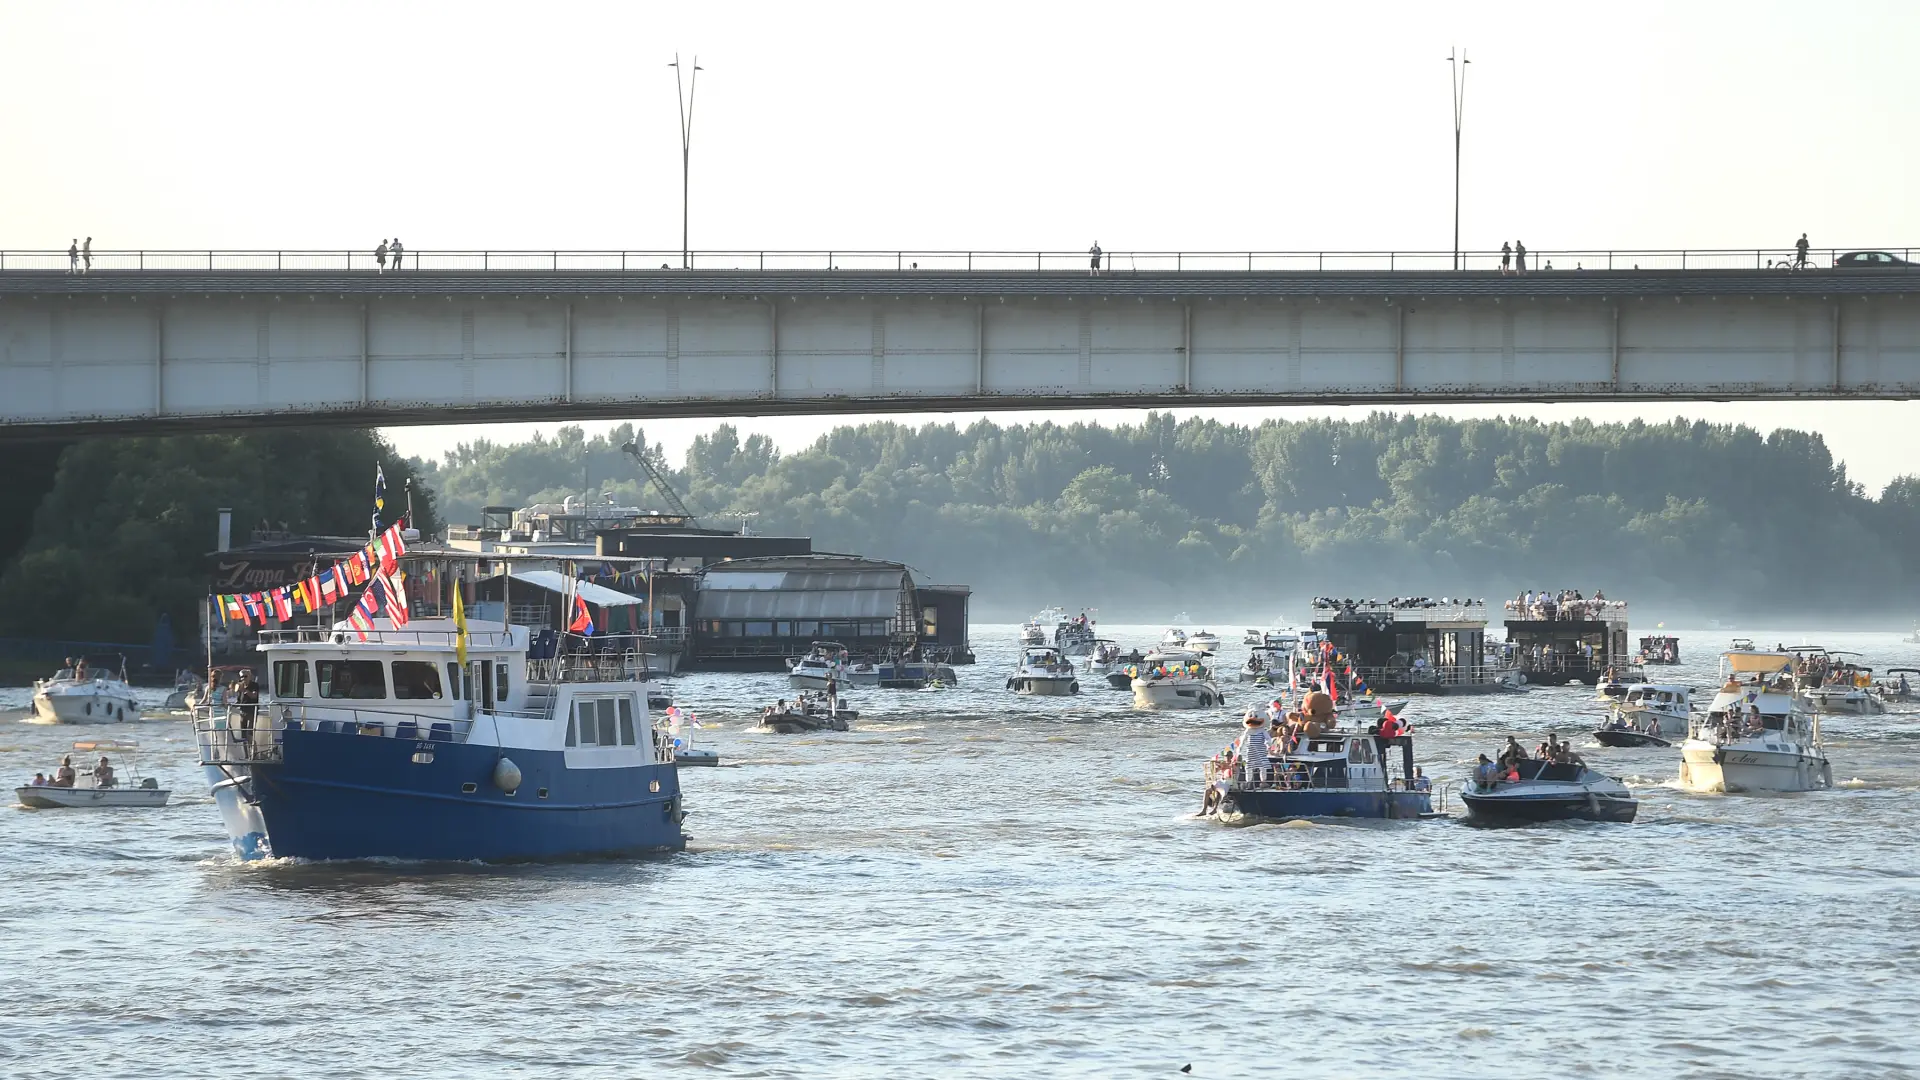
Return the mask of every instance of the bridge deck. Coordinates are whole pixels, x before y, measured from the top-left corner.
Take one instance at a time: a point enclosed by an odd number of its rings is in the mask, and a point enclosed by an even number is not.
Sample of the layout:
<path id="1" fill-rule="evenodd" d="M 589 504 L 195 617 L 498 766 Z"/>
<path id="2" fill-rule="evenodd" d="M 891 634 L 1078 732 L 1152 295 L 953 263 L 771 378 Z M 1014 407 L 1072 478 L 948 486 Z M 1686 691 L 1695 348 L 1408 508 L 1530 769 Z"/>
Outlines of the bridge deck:
<path id="1" fill-rule="evenodd" d="M 1429 272 L 1422 271 L 1138 272 L 989 271 L 651 270 L 618 271 L 434 270 L 376 273 L 368 271 L 100 270 L 80 275 L 40 271 L 0 270 L 0 298 L 112 295 L 321 295 L 358 297 L 440 295 L 485 296 L 515 295 L 948 297 L 952 298 L 1006 296 L 1138 298 L 1264 297 L 1417 298 L 1450 297 L 1582 298 L 1685 297 L 1841 297 L 1920 294 L 1920 268 L 1904 270 L 1555 270 L 1506 275 L 1491 271 Z"/>

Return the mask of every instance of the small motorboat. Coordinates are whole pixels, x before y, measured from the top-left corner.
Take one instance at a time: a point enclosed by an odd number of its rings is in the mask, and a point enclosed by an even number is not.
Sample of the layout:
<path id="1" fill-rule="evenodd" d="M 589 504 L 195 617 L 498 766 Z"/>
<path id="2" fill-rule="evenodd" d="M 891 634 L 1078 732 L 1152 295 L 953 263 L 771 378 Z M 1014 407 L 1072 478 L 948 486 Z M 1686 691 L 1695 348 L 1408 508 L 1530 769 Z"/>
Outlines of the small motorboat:
<path id="1" fill-rule="evenodd" d="M 1624 698 L 1617 700 L 1609 709 L 1609 720 L 1592 733 L 1601 745 L 1611 747 L 1664 747 L 1673 745 L 1673 739 L 1685 738 L 1691 710 L 1691 688 L 1685 685 L 1646 683 L 1630 686 Z"/>
<path id="2" fill-rule="evenodd" d="M 1007 689 L 1023 696 L 1071 696 L 1079 693 L 1080 687 L 1073 664 L 1062 655 L 1059 650 L 1048 646 L 1029 646 L 1024 649 L 1021 660 L 1006 682 Z"/>
<path id="3" fill-rule="evenodd" d="M 672 743 L 675 765 L 684 767 L 705 766 L 712 767 L 719 765 L 719 754 L 714 750 L 694 747 L 692 732 L 700 727 L 698 719 L 691 713 L 670 704 L 663 709 L 666 720 L 666 736 Z"/>
<path id="4" fill-rule="evenodd" d="M 1169 672 L 1143 672 L 1131 682 L 1135 710 L 1189 710 L 1211 708 L 1224 704 L 1224 697 L 1208 672 L 1192 674 L 1182 670 Z"/>
<path id="5" fill-rule="evenodd" d="M 790 685 L 797 690 L 826 691 L 829 680 L 844 679 L 848 653 L 844 646 L 835 642 L 817 641 L 811 644 L 807 655 L 791 659 L 788 666 Z"/>
<path id="6" fill-rule="evenodd" d="M 1256 646 L 1264 644 L 1264 632 L 1258 629 L 1248 628 L 1243 631 L 1241 643 L 1245 645 Z"/>
<path id="7" fill-rule="evenodd" d="M 109 807 L 164 807 L 170 796 L 170 789 L 162 788 L 153 777 L 140 777 L 135 760 L 138 743 L 116 740 L 86 740 L 72 743 L 73 752 L 87 755 L 101 754 L 101 764 L 86 772 L 77 772 L 71 786 L 65 784 L 23 785 L 14 790 L 21 806 L 38 809 Z M 124 783 L 110 763 L 109 754 L 119 754 L 127 774 Z"/>
<path id="8" fill-rule="evenodd" d="M 1593 736 L 1601 746 L 1619 748 L 1656 747 L 1671 747 L 1673 743 L 1654 734 L 1624 726 L 1617 727 L 1611 724 L 1594 729 Z"/>
<path id="9" fill-rule="evenodd" d="M 1884 701 L 1897 702 L 1912 702 L 1920 699 L 1920 694 L 1916 694 L 1916 687 L 1920 685 L 1920 669 L 1905 667 L 1888 668 L 1884 680 L 1877 684 L 1877 689 Z M 1907 675 L 1913 675 L 1915 680 L 1909 680 Z"/>
<path id="10" fill-rule="evenodd" d="M 1203 629 L 1187 635 L 1185 642 L 1186 647 L 1195 651 L 1210 654 L 1216 652 L 1220 646 L 1220 639 L 1210 632 Z"/>
<path id="11" fill-rule="evenodd" d="M 118 657 L 118 668 L 105 656 L 95 661 L 82 657 L 78 662 L 64 666 L 50 678 L 36 681 L 33 688 L 32 711 L 27 722 L 43 724 L 91 724 L 140 720 L 139 704 L 126 678 L 125 657 Z"/>
<path id="12" fill-rule="evenodd" d="M 1489 780 L 1470 779 L 1460 792 L 1471 822 L 1483 824 L 1523 824 L 1559 820 L 1630 822 L 1635 818 L 1638 802 L 1621 781 L 1594 771 L 1577 761 L 1559 762 L 1531 759 L 1513 764 L 1519 779 Z"/>
<path id="13" fill-rule="evenodd" d="M 795 734 L 825 731 L 846 731 L 858 720 L 859 712 L 842 706 L 837 698 L 830 700 L 823 694 L 816 692 L 803 692 L 797 700 L 780 702 L 767 708 L 762 715 L 761 726 L 778 734 Z"/>

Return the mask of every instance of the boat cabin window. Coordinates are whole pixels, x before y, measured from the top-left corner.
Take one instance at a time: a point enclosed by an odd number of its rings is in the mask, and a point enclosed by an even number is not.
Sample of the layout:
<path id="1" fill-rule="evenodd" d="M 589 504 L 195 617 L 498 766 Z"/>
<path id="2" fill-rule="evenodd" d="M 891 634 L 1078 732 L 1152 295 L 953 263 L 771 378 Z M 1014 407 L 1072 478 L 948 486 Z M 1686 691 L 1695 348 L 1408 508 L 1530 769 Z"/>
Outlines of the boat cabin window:
<path id="1" fill-rule="evenodd" d="M 574 704 L 574 720 L 569 726 L 566 746 L 609 747 L 636 744 L 631 698 L 590 698 L 576 700 Z"/>
<path id="2" fill-rule="evenodd" d="M 384 665 L 378 660 L 320 660 L 315 663 L 319 697 L 331 699 L 384 699 L 386 695 Z"/>
<path id="3" fill-rule="evenodd" d="M 618 713 L 620 732 L 620 740 L 622 745 L 632 746 L 637 744 L 633 712 L 633 700 L 628 697 L 620 697 L 618 701 Z"/>
<path id="4" fill-rule="evenodd" d="M 395 660 L 392 665 L 393 695 L 396 699 L 409 700 L 436 700 L 442 698 L 442 686 L 438 669 L 433 662 Z"/>
<path id="5" fill-rule="evenodd" d="M 509 698 L 510 683 L 508 665 L 504 662 L 496 662 L 495 667 L 495 675 L 496 683 L 494 699 L 496 703 L 505 703 Z"/>
<path id="6" fill-rule="evenodd" d="M 460 700 L 462 696 L 461 690 L 462 684 L 462 671 L 458 662 L 448 662 L 446 666 L 449 692 L 454 700 Z"/>
<path id="7" fill-rule="evenodd" d="M 278 699 L 297 699 L 306 697 L 309 683 L 309 673 L 308 662 L 304 660 L 276 660 L 273 665 L 273 694 Z"/>
<path id="8" fill-rule="evenodd" d="M 1348 749 L 1349 760 L 1355 763 L 1365 763 L 1370 764 L 1376 761 L 1372 740 L 1356 739 L 1350 742 Z"/>

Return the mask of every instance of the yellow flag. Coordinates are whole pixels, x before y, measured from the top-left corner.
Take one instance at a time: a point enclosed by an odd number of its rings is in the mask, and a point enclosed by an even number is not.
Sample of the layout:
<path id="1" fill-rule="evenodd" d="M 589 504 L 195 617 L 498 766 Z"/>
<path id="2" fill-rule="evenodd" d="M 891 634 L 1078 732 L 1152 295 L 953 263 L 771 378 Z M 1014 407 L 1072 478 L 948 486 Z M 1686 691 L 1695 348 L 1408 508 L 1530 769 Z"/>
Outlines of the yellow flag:
<path id="1" fill-rule="evenodd" d="M 457 578 L 453 581 L 453 594 L 452 617 L 456 632 L 456 653 L 459 664 L 464 668 L 467 662 L 468 632 L 462 597 L 461 581 Z"/>

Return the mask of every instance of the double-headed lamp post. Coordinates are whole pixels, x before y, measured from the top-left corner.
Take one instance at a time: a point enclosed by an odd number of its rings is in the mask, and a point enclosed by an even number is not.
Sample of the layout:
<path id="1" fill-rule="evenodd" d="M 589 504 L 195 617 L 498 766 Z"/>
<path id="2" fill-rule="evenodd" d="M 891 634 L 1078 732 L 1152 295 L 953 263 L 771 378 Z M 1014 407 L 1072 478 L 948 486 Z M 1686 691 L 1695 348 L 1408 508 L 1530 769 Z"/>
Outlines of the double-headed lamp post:
<path id="1" fill-rule="evenodd" d="M 683 68 L 678 53 L 669 66 L 676 70 L 676 95 L 680 111 L 680 131 L 683 149 L 683 268 L 690 269 L 689 221 L 690 183 L 690 139 L 694 92 L 697 86 L 697 73 L 702 70 L 697 61 L 697 54 L 692 60 L 689 71 Z"/>
<path id="2" fill-rule="evenodd" d="M 1450 66 L 1450 79 L 1453 95 L 1454 146 L 1455 150 L 1453 268 L 1458 271 L 1461 267 L 1460 234 L 1460 174 L 1462 111 L 1464 91 L 1465 67 L 1469 62 L 1464 49 L 1451 49 L 1448 59 Z"/>

